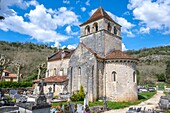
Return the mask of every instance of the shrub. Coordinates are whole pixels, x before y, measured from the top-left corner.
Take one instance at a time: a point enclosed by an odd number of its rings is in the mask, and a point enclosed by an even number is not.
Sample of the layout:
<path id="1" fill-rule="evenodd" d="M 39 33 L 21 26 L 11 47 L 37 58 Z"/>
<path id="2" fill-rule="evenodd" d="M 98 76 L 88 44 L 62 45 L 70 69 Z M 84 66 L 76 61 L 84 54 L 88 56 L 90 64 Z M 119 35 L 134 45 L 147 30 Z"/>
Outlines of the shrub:
<path id="1" fill-rule="evenodd" d="M 85 95 L 84 90 L 82 84 L 80 87 L 80 90 L 75 92 L 74 91 L 71 97 L 71 100 L 74 101 L 83 101 L 85 97 Z"/>
<path id="2" fill-rule="evenodd" d="M 0 82 L 0 87 L 3 88 L 21 88 L 32 87 L 32 82 L 18 82 L 20 83 L 16 82 Z"/>

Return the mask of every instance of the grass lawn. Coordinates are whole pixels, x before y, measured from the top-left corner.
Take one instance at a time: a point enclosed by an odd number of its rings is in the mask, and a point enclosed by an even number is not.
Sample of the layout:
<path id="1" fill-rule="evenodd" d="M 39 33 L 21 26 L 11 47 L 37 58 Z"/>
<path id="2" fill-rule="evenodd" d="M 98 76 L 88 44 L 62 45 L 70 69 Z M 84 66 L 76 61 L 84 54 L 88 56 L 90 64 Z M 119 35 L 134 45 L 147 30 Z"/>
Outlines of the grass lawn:
<path id="1" fill-rule="evenodd" d="M 140 103 L 151 98 L 151 97 L 157 93 L 154 92 L 142 92 L 144 93 L 140 93 L 138 96 L 138 101 L 134 102 L 115 102 L 107 101 L 107 106 L 108 108 L 117 109 L 128 107 L 132 105 L 135 105 Z M 95 106 L 103 106 L 103 102 L 95 101 L 97 102 L 89 102 L 89 105 L 90 107 Z M 84 104 L 84 102 L 83 101 L 79 101 L 77 102 L 72 102 L 70 103 L 80 104 Z M 59 106 L 59 103 L 53 103 L 52 106 Z M 68 102 L 64 102 L 61 104 L 65 104 Z"/>

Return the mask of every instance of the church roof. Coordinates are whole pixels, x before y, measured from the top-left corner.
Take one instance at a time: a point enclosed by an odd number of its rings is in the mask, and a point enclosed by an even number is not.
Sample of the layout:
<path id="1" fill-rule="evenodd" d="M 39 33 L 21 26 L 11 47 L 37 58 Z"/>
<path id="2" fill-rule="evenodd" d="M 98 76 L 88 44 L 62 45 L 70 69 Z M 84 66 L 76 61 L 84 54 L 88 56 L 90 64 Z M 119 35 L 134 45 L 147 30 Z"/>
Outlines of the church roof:
<path id="1" fill-rule="evenodd" d="M 81 42 L 80 44 L 82 45 L 89 51 L 97 57 L 97 58 L 106 60 L 113 59 L 127 59 L 136 60 L 140 60 L 136 58 L 128 55 L 125 53 L 119 50 L 115 50 L 111 53 L 105 56 L 105 57 L 98 54 L 91 49 L 87 47 L 84 43 Z"/>
<path id="2" fill-rule="evenodd" d="M 105 59 L 125 59 L 138 60 L 137 58 L 130 56 L 123 52 L 119 50 L 116 50 L 106 56 Z"/>
<path id="3" fill-rule="evenodd" d="M 117 24 L 105 11 L 102 7 L 99 7 L 87 21 L 80 25 L 81 26 L 83 26 L 84 25 L 92 22 L 98 20 L 102 18 L 105 18 L 112 22 L 116 23 Z"/>
<path id="4" fill-rule="evenodd" d="M 62 55 L 64 51 L 64 55 L 63 59 L 68 58 L 70 58 L 72 54 L 74 51 L 75 50 L 60 50 L 60 51 L 56 53 L 49 57 L 48 56 L 48 61 L 61 60 L 62 59 Z"/>
<path id="5" fill-rule="evenodd" d="M 68 80 L 67 76 L 49 76 L 51 77 L 43 78 L 45 83 L 60 83 L 64 82 Z M 40 80 L 35 80 L 32 82 L 36 83 L 40 82 Z"/>

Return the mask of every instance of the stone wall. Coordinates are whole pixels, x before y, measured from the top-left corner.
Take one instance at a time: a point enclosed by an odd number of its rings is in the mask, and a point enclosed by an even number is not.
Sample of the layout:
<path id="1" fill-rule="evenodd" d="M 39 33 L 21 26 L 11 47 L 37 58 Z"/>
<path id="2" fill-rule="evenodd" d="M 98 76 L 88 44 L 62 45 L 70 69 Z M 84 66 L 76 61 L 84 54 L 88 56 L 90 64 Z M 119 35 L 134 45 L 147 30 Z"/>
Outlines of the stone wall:
<path id="1" fill-rule="evenodd" d="M 51 92 L 56 91 L 54 93 L 54 94 L 52 95 L 57 96 L 60 94 L 58 93 L 62 93 L 62 88 L 63 90 L 64 85 L 60 84 L 53 83 L 47 83 L 45 87 L 44 85 L 44 92 L 46 95 L 49 91 L 48 87 L 49 89 L 51 86 L 52 90 Z M 38 88 L 36 90 L 39 95 L 39 87 L 37 83 L 35 84 L 35 88 Z M 54 89 L 54 84 L 55 84 L 55 90 Z"/>
<path id="2" fill-rule="evenodd" d="M 69 73 L 69 87 L 71 94 L 74 90 L 75 91 L 79 90 L 81 84 L 84 88 L 84 91 L 87 92 L 88 92 L 89 101 L 95 101 L 97 98 L 97 85 L 96 80 L 97 82 L 96 74 L 97 76 L 96 69 L 96 60 L 95 56 L 91 53 L 81 44 L 80 43 L 78 47 L 73 54 L 70 59 L 70 63 L 69 68 L 70 66 Z"/>
<path id="3" fill-rule="evenodd" d="M 69 59 L 62 59 L 64 60 L 60 60 L 52 61 L 48 62 L 47 66 L 47 70 L 48 74 L 47 72 L 46 77 L 50 76 L 61 75 L 61 69 L 63 69 L 63 75 L 67 75 L 68 67 Z M 56 72 L 55 70 L 56 68 Z"/>
<path id="4" fill-rule="evenodd" d="M 136 74 L 134 77 L 134 73 L 136 69 L 135 65 L 137 64 L 130 62 L 107 62 L 106 65 L 105 70 L 106 68 L 106 82 L 104 79 L 104 83 L 106 83 L 106 95 L 109 100 L 116 101 L 136 101 L 138 97 L 137 96 L 137 87 Z M 114 82 L 113 73 L 111 72 L 116 72 L 116 79 Z"/>
<path id="5" fill-rule="evenodd" d="M 98 78 L 97 83 L 97 87 L 98 85 L 97 90 L 97 92 L 98 96 L 97 94 L 98 99 L 103 99 L 104 94 L 103 96 L 104 88 L 103 84 L 104 86 L 103 82 L 104 76 L 103 77 L 104 73 L 104 65 L 103 60 L 101 61 L 100 59 L 97 64 L 97 70 L 98 68 L 97 73 L 97 80 Z"/>
<path id="6" fill-rule="evenodd" d="M 23 108 L 19 107 L 19 111 L 21 111 L 18 113 L 50 113 L 50 107 L 48 108 L 44 108 L 32 110 L 30 110 Z"/>
<path id="7" fill-rule="evenodd" d="M 118 50 L 122 51 L 122 40 L 118 38 L 121 38 L 114 35 L 109 33 L 110 32 L 105 31 L 105 35 L 104 33 L 105 37 L 104 35 L 105 39 L 105 55 L 106 55 L 114 51 L 114 50 Z"/>
<path id="8" fill-rule="evenodd" d="M 80 41 L 84 43 L 86 46 L 90 48 L 94 51 L 102 56 L 106 55 L 111 52 L 115 50 L 122 50 L 122 39 L 119 34 L 114 34 L 114 26 L 115 26 L 119 28 L 121 27 L 117 25 L 112 22 L 107 21 L 109 20 L 103 19 L 99 19 L 101 20 L 98 20 L 92 23 L 89 23 L 88 26 L 90 26 L 90 32 L 89 34 L 85 34 L 85 28 L 87 25 L 81 27 L 81 34 Z M 94 33 L 93 29 L 93 25 L 94 23 L 98 23 L 98 29 L 97 33 L 96 30 Z M 109 31 L 107 29 L 108 23 L 110 23 L 110 24 L 112 28 L 111 29 L 113 30 Z"/>

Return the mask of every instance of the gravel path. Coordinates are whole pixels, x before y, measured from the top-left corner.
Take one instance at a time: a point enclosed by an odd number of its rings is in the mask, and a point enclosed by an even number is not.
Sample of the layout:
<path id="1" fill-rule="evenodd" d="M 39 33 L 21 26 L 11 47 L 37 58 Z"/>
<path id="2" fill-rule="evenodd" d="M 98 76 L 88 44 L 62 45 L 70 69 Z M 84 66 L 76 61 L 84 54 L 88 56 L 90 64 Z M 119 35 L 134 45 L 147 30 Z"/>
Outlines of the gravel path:
<path id="1" fill-rule="evenodd" d="M 156 94 L 151 98 L 150 99 L 143 102 L 137 105 L 131 106 L 126 108 L 115 110 L 111 110 L 103 113 L 126 113 L 126 112 L 130 107 L 134 107 L 139 108 L 137 107 L 142 107 L 142 110 L 145 106 L 147 110 L 148 109 L 156 109 L 154 108 L 158 107 L 159 100 L 161 96 L 165 96 L 164 95 L 163 91 L 158 91 L 157 94 Z"/>

